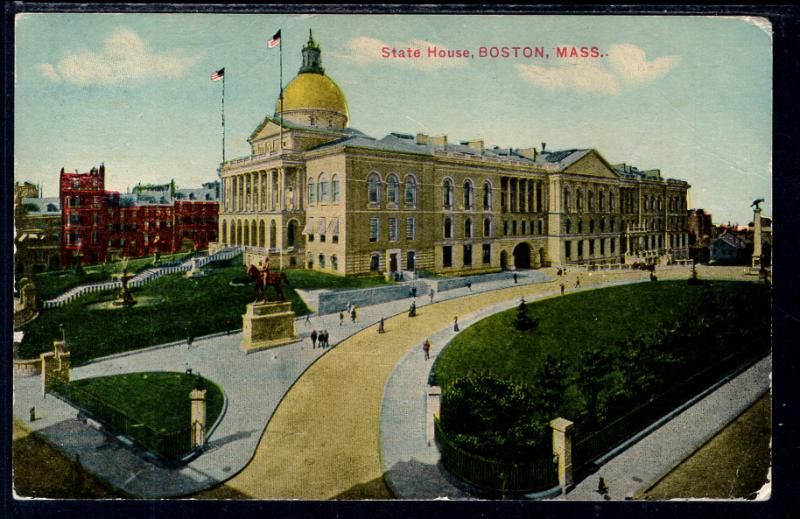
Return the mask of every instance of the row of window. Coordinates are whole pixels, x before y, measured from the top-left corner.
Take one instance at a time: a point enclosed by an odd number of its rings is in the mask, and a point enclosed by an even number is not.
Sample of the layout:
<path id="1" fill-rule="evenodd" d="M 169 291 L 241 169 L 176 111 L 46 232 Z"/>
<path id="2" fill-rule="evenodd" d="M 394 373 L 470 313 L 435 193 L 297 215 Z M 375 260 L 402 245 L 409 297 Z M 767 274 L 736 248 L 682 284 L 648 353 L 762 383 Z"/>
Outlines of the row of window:
<path id="1" fill-rule="evenodd" d="M 465 267 L 471 267 L 473 264 L 473 244 L 464 244 L 462 247 L 462 265 Z M 443 267 L 446 268 L 453 267 L 453 246 L 442 246 L 443 260 Z M 491 244 L 482 244 L 482 263 L 485 265 L 491 264 Z"/>
<path id="2" fill-rule="evenodd" d="M 333 176 L 329 184 L 326 174 L 321 173 L 315 188 L 315 183 L 313 179 L 309 179 L 308 184 L 308 204 L 313 205 L 317 203 L 323 204 L 340 202 L 340 183 L 336 174 Z"/>
<path id="3" fill-rule="evenodd" d="M 395 217 L 390 217 L 388 220 L 388 237 L 389 241 L 398 241 L 399 231 L 398 233 L 399 220 Z M 406 217 L 406 223 L 405 234 L 406 240 L 414 240 L 416 236 L 416 224 L 415 217 Z M 370 219 L 370 242 L 374 242 L 378 241 L 380 232 L 380 218 L 374 217 Z"/>
<path id="4" fill-rule="evenodd" d="M 565 255 L 567 259 L 581 259 L 584 258 L 584 240 L 577 240 L 577 256 L 573 258 L 572 253 L 572 241 L 568 240 L 564 242 L 565 246 Z M 606 239 L 603 238 L 599 240 L 599 256 L 606 256 Z M 595 244 L 596 240 L 588 240 L 588 256 L 591 257 L 595 255 Z M 616 238 L 610 238 L 609 245 L 609 254 L 614 255 L 616 252 Z"/>
<path id="5" fill-rule="evenodd" d="M 371 206 L 375 206 L 380 204 L 383 197 L 383 184 L 378 173 L 374 172 L 369 175 L 367 183 L 368 189 L 368 201 Z M 392 173 L 387 179 L 385 188 L 386 194 L 386 203 L 399 207 L 401 194 L 399 178 Z M 407 207 L 412 207 L 416 206 L 417 194 L 417 182 L 414 176 L 408 175 L 405 180 L 402 194 L 404 202 Z"/>
<path id="6" fill-rule="evenodd" d="M 513 235 L 511 236 L 520 235 L 544 235 L 544 221 L 541 219 L 537 220 L 532 220 L 529 222 L 525 220 L 520 221 L 518 226 L 518 220 L 504 220 L 503 225 L 503 232 L 504 236 Z M 488 234 L 484 234 L 484 236 L 489 236 Z M 521 233 L 517 233 L 519 229 Z"/>
<path id="7" fill-rule="evenodd" d="M 606 207 L 609 212 L 615 211 L 615 195 L 612 191 L 606 195 L 602 189 L 595 195 L 592 190 L 588 190 L 586 198 L 586 203 L 588 212 L 594 212 L 596 207 L 599 212 L 606 212 Z M 584 196 L 583 192 L 580 188 L 576 190 L 575 197 L 575 203 L 573 207 L 572 189 L 566 186 L 563 191 L 563 208 L 564 212 L 583 212 L 584 208 Z"/>
<path id="8" fill-rule="evenodd" d="M 326 257 L 324 253 L 320 253 L 317 258 L 318 262 L 318 269 L 326 269 L 327 267 Z M 335 270 L 339 270 L 338 259 L 337 255 L 334 254 L 330 256 L 330 269 Z M 309 269 L 314 269 L 314 256 L 312 252 L 307 255 L 307 265 Z"/>
<path id="9" fill-rule="evenodd" d="M 565 223 L 565 230 L 566 234 L 572 234 L 573 230 L 572 220 L 568 218 Z M 577 223 L 577 233 L 582 234 L 585 232 L 584 221 L 580 218 Z M 590 218 L 588 228 L 588 233 L 592 234 L 596 231 L 595 220 Z M 610 218 L 608 232 L 615 232 L 616 222 L 614 218 Z M 600 219 L 599 232 L 606 232 L 606 222 L 605 218 Z"/>

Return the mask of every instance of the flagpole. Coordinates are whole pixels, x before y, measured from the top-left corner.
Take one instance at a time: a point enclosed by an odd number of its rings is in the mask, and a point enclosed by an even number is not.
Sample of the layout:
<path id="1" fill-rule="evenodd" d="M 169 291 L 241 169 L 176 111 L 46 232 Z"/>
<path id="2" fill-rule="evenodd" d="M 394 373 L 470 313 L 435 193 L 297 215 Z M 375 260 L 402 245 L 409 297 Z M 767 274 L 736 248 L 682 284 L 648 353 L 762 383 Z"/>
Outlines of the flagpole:
<path id="1" fill-rule="evenodd" d="M 281 116 L 280 133 L 280 148 L 282 153 L 283 147 L 283 108 L 284 110 L 283 101 L 283 93 L 282 70 L 282 34 L 278 42 L 279 50 L 279 78 L 280 86 L 279 95 Z M 279 28 L 279 33 L 281 32 Z"/>
<path id="2" fill-rule="evenodd" d="M 225 83 L 225 75 L 223 72 L 222 81 L 222 89 L 221 110 L 222 132 L 222 162 L 225 163 L 225 128 L 224 105 Z"/>

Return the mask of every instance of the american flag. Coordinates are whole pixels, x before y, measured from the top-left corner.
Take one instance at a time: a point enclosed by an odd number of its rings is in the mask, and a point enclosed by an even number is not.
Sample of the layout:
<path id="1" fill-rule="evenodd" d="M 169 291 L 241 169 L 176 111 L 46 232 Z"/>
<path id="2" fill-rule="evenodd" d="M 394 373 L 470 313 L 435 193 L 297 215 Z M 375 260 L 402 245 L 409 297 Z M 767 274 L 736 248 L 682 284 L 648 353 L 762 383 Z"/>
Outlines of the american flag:
<path id="1" fill-rule="evenodd" d="M 212 73 L 210 77 L 212 81 L 217 81 L 223 78 L 224 76 L 224 68 L 223 68 L 219 70 L 213 73 Z"/>
<path id="2" fill-rule="evenodd" d="M 278 45 L 279 45 L 281 37 L 281 30 L 279 30 L 273 35 L 272 39 L 268 41 L 268 46 L 269 48 L 273 48 Z"/>

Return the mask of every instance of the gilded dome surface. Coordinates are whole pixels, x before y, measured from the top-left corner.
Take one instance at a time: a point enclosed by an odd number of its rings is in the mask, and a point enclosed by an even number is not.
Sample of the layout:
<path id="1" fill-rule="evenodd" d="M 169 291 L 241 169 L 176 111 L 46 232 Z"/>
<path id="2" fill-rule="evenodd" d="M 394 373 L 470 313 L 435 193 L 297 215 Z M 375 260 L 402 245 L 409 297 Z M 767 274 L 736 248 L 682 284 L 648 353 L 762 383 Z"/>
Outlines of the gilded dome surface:
<path id="1" fill-rule="evenodd" d="M 344 115 L 349 118 L 347 103 L 343 92 L 335 82 L 324 74 L 314 73 L 300 73 L 288 84 L 283 93 L 283 106 L 281 111 L 280 98 L 277 102 L 275 112 L 278 114 L 295 110 L 322 110 L 336 112 Z"/>

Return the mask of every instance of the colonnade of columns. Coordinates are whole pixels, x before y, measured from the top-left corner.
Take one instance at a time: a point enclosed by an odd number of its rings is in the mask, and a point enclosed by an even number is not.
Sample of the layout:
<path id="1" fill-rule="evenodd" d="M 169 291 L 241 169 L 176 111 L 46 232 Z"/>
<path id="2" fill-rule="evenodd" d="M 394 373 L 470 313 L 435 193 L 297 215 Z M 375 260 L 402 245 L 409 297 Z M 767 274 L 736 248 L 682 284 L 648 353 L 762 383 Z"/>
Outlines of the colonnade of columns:
<path id="1" fill-rule="evenodd" d="M 507 177 L 501 177 L 501 212 L 516 212 L 537 213 L 546 211 L 547 207 L 543 181 L 523 178 Z"/>
<path id="2" fill-rule="evenodd" d="M 292 170 L 284 167 L 265 170 L 235 174 L 227 176 L 223 179 L 225 196 L 224 203 L 225 213 L 272 211 L 278 211 L 302 209 L 303 199 L 301 192 L 304 184 L 299 177 L 299 170 Z"/>

